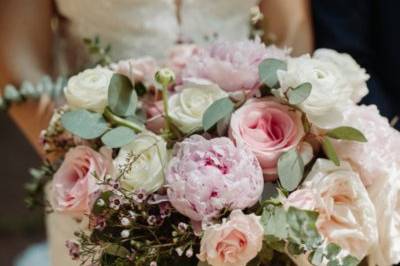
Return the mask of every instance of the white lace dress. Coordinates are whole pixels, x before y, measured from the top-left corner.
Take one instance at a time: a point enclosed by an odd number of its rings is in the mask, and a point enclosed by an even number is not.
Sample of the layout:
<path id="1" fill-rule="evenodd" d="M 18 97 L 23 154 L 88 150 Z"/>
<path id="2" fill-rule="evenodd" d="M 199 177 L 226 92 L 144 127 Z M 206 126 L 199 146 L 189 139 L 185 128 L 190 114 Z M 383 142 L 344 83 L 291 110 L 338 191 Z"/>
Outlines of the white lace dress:
<path id="1" fill-rule="evenodd" d="M 85 59 L 82 39 L 86 37 L 93 37 L 98 35 L 103 43 L 112 45 L 112 60 L 150 55 L 161 59 L 171 47 L 180 39 L 202 44 L 214 39 L 235 40 L 242 40 L 249 36 L 249 25 L 250 8 L 257 4 L 258 0 L 181 0 L 178 8 L 174 0 L 56 0 L 58 11 L 62 18 L 62 29 L 65 40 L 60 47 L 68 57 L 69 61 L 68 67 L 79 66 Z M 82 228 L 82 223 L 78 224 L 71 218 L 60 214 L 54 213 L 47 216 L 47 229 L 50 249 L 51 265 L 56 266 L 70 266 L 79 265 L 79 263 L 71 261 L 65 246 L 65 241 L 73 238 L 73 232 Z"/>

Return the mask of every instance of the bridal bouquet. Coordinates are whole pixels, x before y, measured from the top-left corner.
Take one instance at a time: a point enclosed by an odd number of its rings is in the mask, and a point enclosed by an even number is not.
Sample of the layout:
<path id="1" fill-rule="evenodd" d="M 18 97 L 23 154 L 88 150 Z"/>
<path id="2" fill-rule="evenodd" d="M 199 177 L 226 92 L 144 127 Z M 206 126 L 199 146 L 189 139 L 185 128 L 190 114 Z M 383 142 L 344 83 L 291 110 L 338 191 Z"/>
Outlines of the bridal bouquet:
<path id="1" fill-rule="evenodd" d="M 379 113 L 375 106 L 356 105 L 368 92 L 366 82 L 369 77 L 350 56 L 326 49 L 317 50 L 312 56 L 291 57 L 288 51 L 265 45 L 256 40 L 235 43 L 217 42 L 206 48 L 188 45 L 176 47 L 165 61 L 159 62 L 149 57 L 121 61 L 108 66 L 88 69 L 70 78 L 64 89 L 67 104 L 56 111 L 48 129 L 43 132 L 41 140 L 49 158 L 40 173 L 52 178 L 48 197 L 53 211 L 73 217 L 77 220 L 87 220 L 87 226 L 65 242 L 72 260 L 78 260 L 83 265 L 140 265 L 213 266 L 309 265 L 351 266 L 363 263 L 385 266 L 400 262 L 400 136 Z"/>

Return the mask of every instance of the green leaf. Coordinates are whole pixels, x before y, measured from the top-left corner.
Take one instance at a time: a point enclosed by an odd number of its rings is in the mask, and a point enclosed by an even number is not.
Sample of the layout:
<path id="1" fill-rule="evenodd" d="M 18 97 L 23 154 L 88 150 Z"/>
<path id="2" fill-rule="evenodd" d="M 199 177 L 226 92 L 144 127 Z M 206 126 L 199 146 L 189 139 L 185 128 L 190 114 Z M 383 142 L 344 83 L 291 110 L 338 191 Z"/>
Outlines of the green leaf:
<path id="1" fill-rule="evenodd" d="M 330 261 L 329 261 L 327 265 L 328 266 L 341 266 L 340 262 L 338 261 L 340 260 L 335 259 Z"/>
<path id="2" fill-rule="evenodd" d="M 325 137 L 322 142 L 322 148 L 328 159 L 335 163 L 336 166 L 340 166 L 340 162 L 335 149 L 331 141 L 328 137 Z"/>
<path id="3" fill-rule="evenodd" d="M 317 266 L 322 264 L 322 263 L 324 256 L 323 250 L 320 248 L 318 248 L 318 249 L 314 251 L 309 255 L 309 259 L 310 263 Z"/>
<path id="4" fill-rule="evenodd" d="M 300 85 L 293 89 L 291 88 L 290 87 L 287 93 L 287 96 L 290 104 L 295 105 L 297 105 L 301 103 L 307 99 L 311 93 L 312 87 L 311 83 L 310 83 L 307 82 Z"/>
<path id="5" fill-rule="evenodd" d="M 77 110 L 64 113 L 61 118 L 61 122 L 64 128 L 74 134 L 84 139 L 92 139 L 96 138 L 100 136 L 108 130 L 108 124 L 104 119 L 101 114 L 96 113 L 92 113 L 86 110 L 82 109 Z"/>
<path id="6" fill-rule="evenodd" d="M 294 242 L 298 244 L 304 244 L 306 248 L 310 250 L 318 246 L 321 242 L 321 238 L 316 227 L 316 221 L 318 217 L 318 213 L 316 212 L 305 210 L 301 210 L 293 207 L 289 207 L 287 214 L 287 222 L 289 226 L 289 238 Z"/>
<path id="7" fill-rule="evenodd" d="M 343 257 L 342 264 L 344 266 L 356 266 L 361 262 L 358 259 L 350 255 L 347 255 L 344 259 Z"/>
<path id="8" fill-rule="evenodd" d="M 266 84 L 269 88 L 273 88 L 277 86 L 279 79 L 278 81 L 277 71 L 280 70 L 286 70 L 287 68 L 286 62 L 277 59 L 273 59 L 269 58 L 271 59 L 266 59 L 260 63 L 259 68 L 259 76 L 261 83 L 262 83 Z"/>
<path id="9" fill-rule="evenodd" d="M 134 140 L 135 136 L 135 134 L 132 129 L 125 127 L 121 126 L 116 128 L 112 129 L 103 135 L 101 139 L 104 144 L 111 148 L 118 148 L 130 143 Z"/>
<path id="10" fill-rule="evenodd" d="M 4 91 L 4 99 L 9 101 L 13 101 L 17 102 L 22 100 L 20 93 L 18 91 L 15 86 L 9 84 L 5 86 Z"/>
<path id="11" fill-rule="evenodd" d="M 301 247 L 301 246 L 295 243 L 289 242 L 287 247 L 289 254 L 294 255 L 299 255 L 303 253 L 304 251 Z"/>
<path id="12" fill-rule="evenodd" d="M 343 126 L 344 127 L 339 127 L 331 130 L 327 132 L 327 136 L 337 139 L 348 140 L 363 142 L 367 142 L 367 140 L 363 133 L 353 127 Z"/>
<path id="13" fill-rule="evenodd" d="M 327 257 L 328 259 L 332 259 L 341 251 L 341 247 L 334 243 L 329 243 L 326 248 L 327 253 Z"/>
<path id="14" fill-rule="evenodd" d="M 114 256 L 118 257 L 125 258 L 130 254 L 129 250 L 122 246 L 116 244 L 112 244 L 110 245 L 104 249 L 104 253 Z"/>
<path id="15" fill-rule="evenodd" d="M 289 191 L 292 191 L 297 188 L 303 177 L 304 171 L 304 163 L 301 157 L 297 152 L 296 149 L 291 149 L 281 155 L 278 161 L 278 172 L 279 180 L 283 188 Z"/>
<path id="16" fill-rule="evenodd" d="M 263 225 L 265 234 L 268 236 L 272 236 L 277 239 L 285 239 L 287 236 L 287 226 L 286 228 L 287 221 L 285 209 L 281 206 L 273 206 L 271 205 L 264 208 L 261 218 L 261 224 Z"/>
<path id="17" fill-rule="evenodd" d="M 138 98 L 134 87 L 128 77 L 120 74 L 114 74 L 110 81 L 108 93 L 108 104 L 114 114 L 124 117 L 134 115 L 137 106 Z"/>
<path id="18" fill-rule="evenodd" d="M 219 121 L 232 113 L 234 109 L 234 105 L 232 101 L 228 98 L 223 98 L 218 100 L 211 104 L 208 108 L 203 115 L 202 120 L 202 124 L 205 131 L 209 130 L 211 128 Z"/>

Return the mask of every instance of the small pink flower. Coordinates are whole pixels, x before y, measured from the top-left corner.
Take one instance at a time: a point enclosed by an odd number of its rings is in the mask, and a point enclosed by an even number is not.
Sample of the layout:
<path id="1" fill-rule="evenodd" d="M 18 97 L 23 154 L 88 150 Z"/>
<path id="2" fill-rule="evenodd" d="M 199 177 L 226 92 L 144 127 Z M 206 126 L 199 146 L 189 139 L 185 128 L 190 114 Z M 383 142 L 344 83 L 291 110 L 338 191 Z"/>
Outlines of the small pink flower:
<path id="1" fill-rule="evenodd" d="M 118 73 L 126 76 L 130 78 L 132 83 L 141 82 L 147 86 L 154 85 L 155 83 L 154 77 L 158 67 L 156 60 L 151 57 L 142 57 L 144 58 L 134 59 L 122 60 L 117 63 L 112 65 L 112 69 Z"/>
<path id="2" fill-rule="evenodd" d="M 290 194 L 286 201 L 285 202 L 285 206 L 288 207 L 294 207 L 300 209 L 310 210 L 314 210 L 317 206 L 318 196 L 310 189 L 299 189 Z"/>
<path id="3" fill-rule="evenodd" d="M 51 202 L 55 211 L 66 212 L 74 212 L 85 213 L 89 212 L 99 189 L 96 178 L 103 180 L 105 175 L 112 172 L 112 164 L 111 151 L 104 148 L 99 153 L 86 146 L 78 146 L 73 148 L 66 154 L 64 162 L 55 174 L 53 181 L 52 198 Z"/>
<path id="4" fill-rule="evenodd" d="M 240 42 L 218 42 L 212 45 L 206 50 L 202 51 L 186 64 L 187 66 L 183 73 L 183 78 L 200 78 L 207 79 L 219 85 L 223 90 L 231 92 L 235 91 L 255 89 L 259 85 L 258 66 L 265 58 L 272 58 L 283 59 L 287 57 L 288 51 L 282 50 L 274 46 L 267 47 L 258 39 L 254 41 L 247 40 Z"/>
<path id="5" fill-rule="evenodd" d="M 143 108 L 146 113 L 147 120 L 146 123 L 146 128 L 151 131 L 155 133 L 160 133 L 160 132 L 165 126 L 165 121 L 163 113 L 164 112 L 163 103 L 162 101 L 158 101 L 154 102 L 150 102 L 143 104 Z"/>
<path id="6" fill-rule="evenodd" d="M 267 98 L 267 99 L 252 100 L 233 113 L 230 126 L 230 137 L 238 145 L 245 145 L 255 154 L 268 180 L 272 180 L 276 179 L 276 170 L 277 162 L 282 153 L 298 146 L 299 143 L 304 134 L 300 113 L 291 109 L 290 107 L 279 103 Z"/>
<path id="7" fill-rule="evenodd" d="M 79 244 L 74 241 L 68 240 L 67 240 L 65 244 L 68 250 L 70 256 L 72 260 L 78 260 L 80 257 L 80 248 Z"/>
<path id="8" fill-rule="evenodd" d="M 206 221 L 213 217 L 217 216 L 223 208 L 234 209 L 242 209 L 254 205 L 261 196 L 263 189 L 263 178 L 261 168 L 254 155 L 245 148 L 237 148 L 230 139 L 224 137 L 208 140 L 198 135 L 194 135 L 186 139 L 181 143 L 176 145 L 174 157 L 170 161 L 166 170 L 166 178 L 168 189 L 168 196 L 172 204 L 178 211 L 196 221 Z"/>
<path id="9" fill-rule="evenodd" d="M 234 210 L 231 214 L 228 220 L 226 220 L 221 224 L 211 226 L 205 229 L 201 242 L 200 254 L 197 256 L 201 261 L 205 261 L 212 266 L 244 266 L 258 254 L 262 247 L 263 233 L 263 229 L 260 223 L 260 218 L 253 214 L 247 215 L 243 214 L 241 210 Z"/>

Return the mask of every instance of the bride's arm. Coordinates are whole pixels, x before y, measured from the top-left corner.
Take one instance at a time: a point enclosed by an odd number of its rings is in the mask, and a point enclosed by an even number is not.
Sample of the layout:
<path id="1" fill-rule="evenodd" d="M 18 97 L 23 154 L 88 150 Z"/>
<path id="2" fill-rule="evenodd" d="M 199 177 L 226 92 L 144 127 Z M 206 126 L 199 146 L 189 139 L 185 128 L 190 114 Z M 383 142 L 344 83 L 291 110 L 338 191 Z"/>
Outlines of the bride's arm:
<path id="1" fill-rule="evenodd" d="M 0 13 L 0 85 L 2 89 L 6 83 L 18 84 L 24 80 L 36 81 L 45 73 L 51 73 L 52 59 L 52 38 L 51 21 L 52 15 L 52 0 L 3 0 L 1 4 Z M 38 138 L 40 131 L 47 124 L 49 113 L 43 110 L 39 113 L 39 104 L 29 102 L 11 108 L 10 115 L 22 130 L 25 135 L 36 148 L 38 148 Z"/>
<path id="2" fill-rule="evenodd" d="M 298 55 L 311 52 L 313 51 L 313 38 L 312 21 L 310 5 L 310 0 L 262 0 L 261 5 L 261 10 L 265 17 L 263 24 L 263 28 L 266 33 L 265 37 L 271 40 L 278 45 L 292 47 L 294 55 Z"/>

